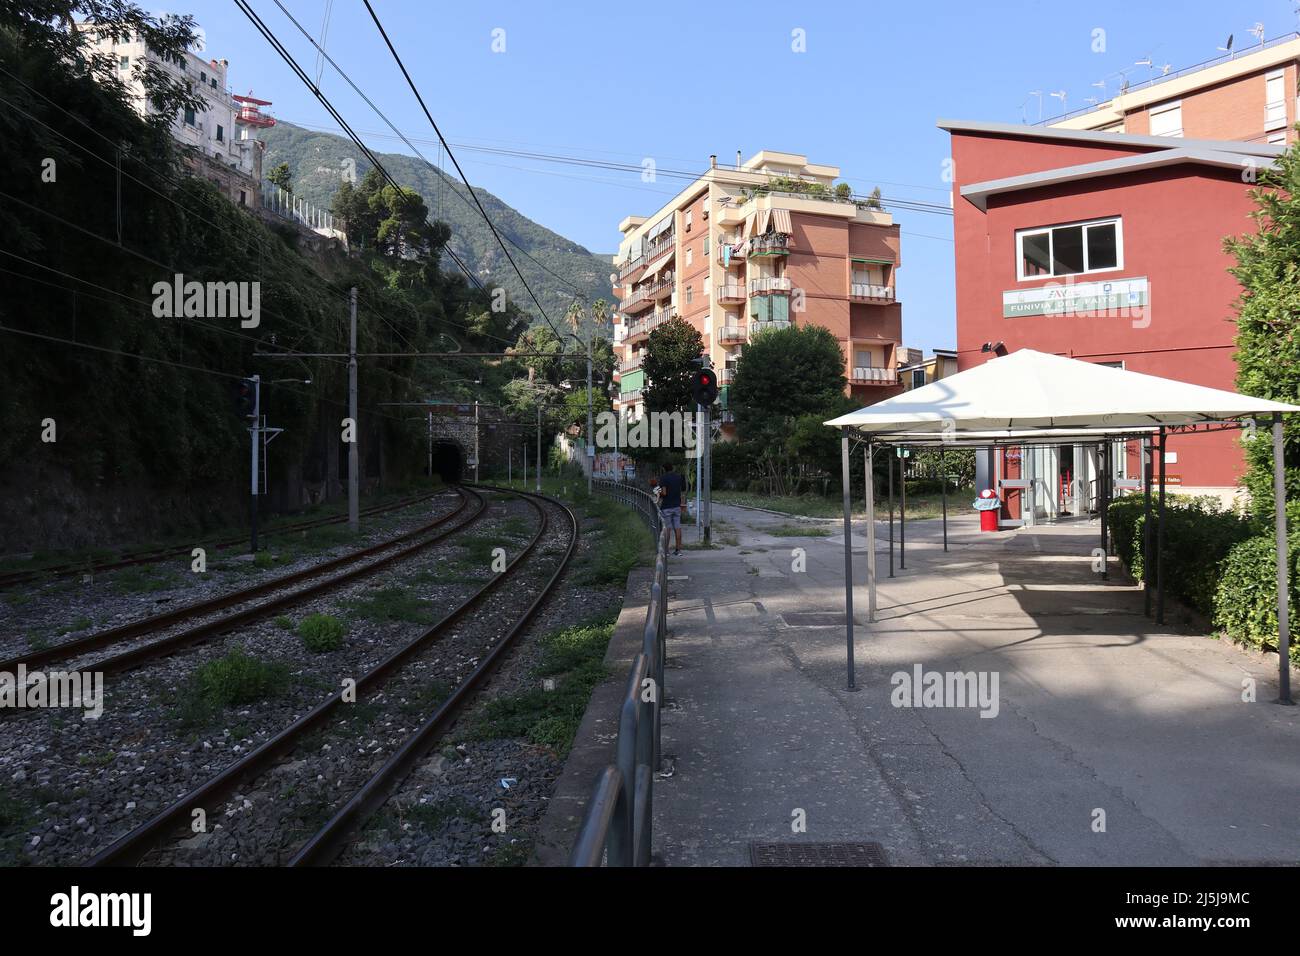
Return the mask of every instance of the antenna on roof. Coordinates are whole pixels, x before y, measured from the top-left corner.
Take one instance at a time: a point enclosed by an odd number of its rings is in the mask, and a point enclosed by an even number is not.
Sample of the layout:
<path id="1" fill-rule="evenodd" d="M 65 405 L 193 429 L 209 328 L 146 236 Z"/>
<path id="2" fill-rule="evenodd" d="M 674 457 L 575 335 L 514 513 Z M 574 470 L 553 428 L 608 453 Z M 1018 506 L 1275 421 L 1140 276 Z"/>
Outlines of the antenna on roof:
<path id="1" fill-rule="evenodd" d="M 1167 63 L 1162 66 L 1162 76 L 1167 75 L 1171 68 L 1171 63 Z"/>
<path id="2" fill-rule="evenodd" d="M 1256 22 L 1249 32 L 1256 37 L 1262 47 L 1264 41 L 1265 28 L 1262 22 Z"/>
<path id="3" fill-rule="evenodd" d="M 1233 44 L 1234 35 L 1230 34 L 1226 41 L 1226 45 L 1218 47 L 1218 51 L 1222 52 L 1231 53 Z"/>
<path id="4" fill-rule="evenodd" d="M 1043 118 L 1042 113 L 1042 98 L 1043 94 L 1041 90 L 1034 90 L 1029 92 L 1029 96 L 1034 96 L 1038 97 L 1038 121 L 1041 122 Z"/>
<path id="5" fill-rule="evenodd" d="M 1066 109 L 1066 104 L 1067 94 L 1065 90 L 1050 92 L 1049 95 L 1054 98 L 1060 99 L 1062 113 L 1065 113 Z"/>

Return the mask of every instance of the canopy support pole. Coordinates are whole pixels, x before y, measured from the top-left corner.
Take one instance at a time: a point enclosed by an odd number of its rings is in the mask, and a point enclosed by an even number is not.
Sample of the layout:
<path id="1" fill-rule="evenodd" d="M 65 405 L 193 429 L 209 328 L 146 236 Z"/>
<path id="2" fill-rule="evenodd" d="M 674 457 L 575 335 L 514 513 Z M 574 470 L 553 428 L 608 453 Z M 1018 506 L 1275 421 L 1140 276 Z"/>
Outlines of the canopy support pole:
<path id="1" fill-rule="evenodd" d="M 899 548 L 899 567 L 901 571 L 906 568 L 905 559 L 906 487 L 905 464 L 905 458 L 900 454 L 898 461 L 900 492 Z"/>
<path id="2" fill-rule="evenodd" d="M 849 434 L 847 427 L 843 427 L 841 434 L 842 468 L 842 488 L 844 529 L 845 599 L 847 665 L 847 689 L 851 691 L 855 690 L 853 596 L 853 572 L 851 530 L 851 496 Z"/>
<path id="3" fill-rule="evenodd" d="M 947 499 L 946 482 L 945 451 L 942 447 L 940 450 L 940 473 L 942 497 L 942 520 L 943 542 L 943 551 L 948 553 L 947 516 Z"/>
<path id="4" fill-rule="evenodd" d="M 1149 435 L 1143 438 L 1144 515 L 1142 549 L 1143 560 L 1142 565 L 1142 574 L 1144 601 L 1144 615 L 1149 617 L 1151 613 L 1151 515 L 1151 485 L 1153 474 L 1153 445 Z"/>
<path id="5" fill-rule="evenodd" d="M 1109 479 L 1111 471 L 1111 461 L 1112 449 L 1109 442 L 1103 442 L 1100 448 L 1100 456 L 1101 472 L 1099 476 L 1099 508 L 1101 556 L 1102 560 L 1101 577 L 1103 581 L 1108 580 L 1108 566 L 1109 550 L 1108 531 Z"/>
<path id="6" fill-rule="evenodd" d="M 867 527 L 868 607 L 868 624 L 874 623 L 876 619 L 877 600 L 876 591 L 876 560 L 874 514 L 874 443 L 869 442 L 865 454 L 866 513 Z"/>
<path id="7" fill-rule="evenodd" d="M 1166 456 L 1166 427 L 1162 425 L 1159 430 L 1159 485 L 1156 554 L 1156 623 L 1164 624 L 1164 591 L 1165 579 L 1163 570 L 1164 544 L 1165 540 Z"/>
<path id="8" fill-rule="evenodd" d="M 894 460 L 895 456 L 893 447 L 886 446 L 889 506 L 889 570 L 888 575 L 891 579 L 895 576 L 894 563 Z"/>
<path id="9" fill-rule="evenodd" d="M 1279 670 L 1279 704 L 1293 704 L 1290 688 L 1290 657 L 1288 543 L 1285 486 L 1283 426 L 1280 413 L 1274 412 L 1272 419 L 1276 561 L 1277 609 Z"/>

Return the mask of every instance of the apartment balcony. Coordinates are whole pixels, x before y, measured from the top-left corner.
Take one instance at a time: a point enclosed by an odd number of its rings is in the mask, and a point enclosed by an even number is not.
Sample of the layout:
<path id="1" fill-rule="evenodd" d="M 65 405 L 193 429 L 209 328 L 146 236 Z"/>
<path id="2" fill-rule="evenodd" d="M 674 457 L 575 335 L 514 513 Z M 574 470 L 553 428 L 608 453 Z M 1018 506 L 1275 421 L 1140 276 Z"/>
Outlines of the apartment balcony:
<path id="1" fill-rule="evenodd" d="M 639 354 L 638 355 L 619 363 L 618 370 L 621 374 L 637 370 L 641 368 L 643 363 L 643 356 Z"/>
<path id="2" fill-rule="evenodd" d="M 673 314 L 670 309 L 659 309 L 642 319 L 631 323 L 627 326 L 627 332 L 622 341 L 625 344 L 630 344 L 643 338 L 660 325 L 669 320 Z"/>
<path id="3" fill-rule="evenodd" d="M 646 256 L 642 254 L 620 265 L 618 269 L 618 277 L 621 283 L 647 264 Z"/>
<path id="4" fill-rule="evenodd" d="M 645 257 L 645 263 L 648 264 L 653 262 L 667 253 L 674 251 L 675 247 L 675 233 L 669 233 L 668 235 L 657 240 L 646 250 Z"/>
<path id="5" fill-rule="evenodd" d="M 744 286 L 737 284 L 724 284 L 716 287 L 715 291 L 716 299 L 719 303 L 728 304 L 743 303 L 747 297 Z"/>
<path id="6" fill-rule="evenodd" d="M 675 280 L 673 276 L 667 276 L 658 281 L 642 287 L 633 292 L 631 296 L 620 304 L 620 309 L 624 312 L 630 314 L 638 313 L 653 306 L 656 301 L 667 296 L 673 291 Z"/>
<path id="7" fill-rule="evenodd" d="M 625 404 L 637 402 L 642 398 L 642 389 L 637 389 L 632 391 L 622 392 L 618 397 L 618 401 Z"/>
<path id="8" fill-rule="evenodd" d="M 719 264 L 726 266 L 734 265 L 741 259 L 737 254 L 738 245 L 730 243 L 722 243 L 717 245 L 716 259 Z"/>
<path id="9" fill-rule="evenodd" d="M 735 369 L 731 368 L 723 368 L 719 370 L 718 379 L 720 384 L 724 385 L 728 385 L 734 382 Z"/>
<path id="10" fill-rule="evenodd" d="M 897 371 L 893 369 L 872 367 L 855 367 L 851 370 L 850 379 L 850 384 L 877 385 L 884 385 L 897 384 L 898 378 Z"/>
<path id="11" fill-rule="evenodd" d="M 851 283 L 849 296 L 851 300 L 864 302 L 893 303 L 895 299 L 895 291 L 893 287 L 889 286 L 864 283 Z"/>
<path id="12" fill-rule="evenodd" d="M 766 331 L 786 329 L 791 326 L 790 320 L 759 320 L 755 319 L 750 322 L 750 332 L 751 336 L 759 334 Z"/>
<path id="13" fill-rule="evenodd" d="M 788 293 L 792 290 L 792 280 L 787 276 L 752 279 L 749 282 L 749 294 Z"/>
<path id="14" fill-rule="evenodd" d="M 743 343 L 747 337 L 747 328 L 743 325 L 726 325 L 718 330 L 717 337 L 719 342 L 725 344 Z"/>
<path id="15" fill-rule="evenodd" d="M 775 233 L 756 237 L 750 239 L 747 248 L 747 257 L 752 258 L 762 256 L 787 255 L 790 236 L 783 233 Z"/>

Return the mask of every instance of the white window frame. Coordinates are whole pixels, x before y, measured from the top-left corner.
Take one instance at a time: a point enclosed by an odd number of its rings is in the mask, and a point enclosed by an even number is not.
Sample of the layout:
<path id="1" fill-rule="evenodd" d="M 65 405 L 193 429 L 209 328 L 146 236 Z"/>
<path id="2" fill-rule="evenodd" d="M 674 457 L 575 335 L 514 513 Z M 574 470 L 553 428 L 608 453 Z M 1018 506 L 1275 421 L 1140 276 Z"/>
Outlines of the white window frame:
<path id="1" fill-rule="evenodd" d="M 693 264 L 693 248 L 689 245 L 687 245 L 686 250 L 686 260 L 685 265 L 689 267 Z"/>
<path id="2" fill-rule="evenodd" d="M 1148 123 L 1150 132 L 1151 121 L 1155 116 L 1178 110 L 1178 123 L 1175 131 L 1167 133 L 1157 133 L 1151 132 L 1151 135 L 1178 138 L 1183 136 L 1183 118 L 1181 112 L 1181 99 L 1170 101 L 1153 106 L 1148 111 Z"/>
<path id="3" fill-rule="evenodd" d="M 1287 100 L 1285 85 L 1285 69 L 1278 69 L 1265 74 L 1265 131 L 1268 132 L 1287 127 L 1287 112 L 1286 108 Z M 1281 91 L 1279 96 L 1275 99 L 1270 99 L 1268 95 L 1269 84 L 1274 81 L 1279 81 Z"/>
<path id="4" fill-rule="evenodd" d="M 1108 272 L 1122 271 L 1124 267 L 1124 248 L 1122 218 L 1117 216 L 1093 220 L 1055 224 L 1050 226 L 1028 228 L 1015 231 L 1015 249 L 1017 281 L 1021 282 L 1050 280 L 1074 276 L 1100 274 Z M 1049 261 L 1055 261 L 1052 236 L 1054 229 L 1084 227 L 1083 246 L 1085 268 L 1084 272 L 1059 274 L 1051 273 L 1026 276 L 1024 270 L 1023 242 L 1025 237 L 1047 233 L 1049 237 Z M 1114 224 L 1116 236 L 1116 265 L 1095 269 L 1087 268 L 1088 251 L 1087 236 L 1087 227 Z"/>

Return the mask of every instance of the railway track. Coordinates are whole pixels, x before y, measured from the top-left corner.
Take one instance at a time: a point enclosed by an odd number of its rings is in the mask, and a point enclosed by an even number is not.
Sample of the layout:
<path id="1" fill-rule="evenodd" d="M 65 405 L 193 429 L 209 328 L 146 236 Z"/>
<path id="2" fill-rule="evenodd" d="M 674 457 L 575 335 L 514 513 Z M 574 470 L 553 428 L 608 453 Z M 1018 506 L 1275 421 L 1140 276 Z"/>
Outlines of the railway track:
<path id="1" fill-rule="evenodd" d="M 348 689 L 335 693 L 265 741 L 87 860 L 91 866 L 134 865 L 182 834 L 200 809 L 209 817 L 216 817 L 219 803 L 243 783 L 264 776 L 316 731 L 327 733 L 331 720 L 347 716 L 347 708 L 354 704 L 382 705 L 386 691 L 403 682 L 416 689 L 426 680 L 427 651 L 451 642 L 471 642 L 460 650 L 474 665 L 432 712 L 422 717 L 417 728 L 388 752 L 381 766 L 350 791 L 352 795 L 286 860 L 292 866 L 324 865 L 332 861 L 362 824 L 385 802 L 419 760 L 426 755 L 496 668 L 547 599 L 569 565 L 578 545 L 578 519 L 566 505 L 541 495 L 509 491 L 532 506 L 538 517 L 537 529 L 528 542 L 501 571 L 461 601 L 440 620 L 400 646 L 355 680 L 352 701 Z M 490 627 L 491 638 L 466 638 L 466 632 Z M 484 491 L 503 492 L 507 490 L 483 487 Z"/>
<path id="2" fill-rule="evenodd" d="M 487 503 L 475 490 L 456 488 L 460 501 L 450 512 L 401 535 L 264 582 L 69 641 L 0 661 L 0 672 L 15 673 L 20 665 L 30 671 L 53 662 L 73 660 L 98 650 L 119 645 L 192 620 L 209 618 L 181 631 L 104 658 L 82 669 L 92 672 L 115 673 L 286 609 L 310 598 L 376 572 L 421 551 L 471 526 L 483 513 Z M 285 591 L 294 585 L 377 555 L 383 556 L 301 588 Z M 451 527 L 438 531 L 471 507 L 469 517 Z M 217 612 L 241 605 L 250 605 L 217 617 L 209 617 Z M 270 593 L 272 598 L 252 604 L 248 603 Z"/>
<path id="3" fill-rule="evenodd" d="M 128 553 L 107 562 L 72 562 L 35 569 L 0 572 L 0 590 L 13 586 L 43 579 L 65 577 L 78 574 L 93 574 L 162 561 L 172 557 L 189 556 L 196 545 L 211 551 L 221 550 L 243 544 L 248 540 L 247 535 L 213 542 L 193 544 Z M 348 520 L 346 514 L 272 527 L 261 531 L 263 538 L 310 530 L 315 528 L 342 523 Z M 362 509 L 359 514 L 364 517 L 376 516 L 403 509 L 436 497 L 442 492 L 431 492 L 403 498 L 389 504 Z"/>

